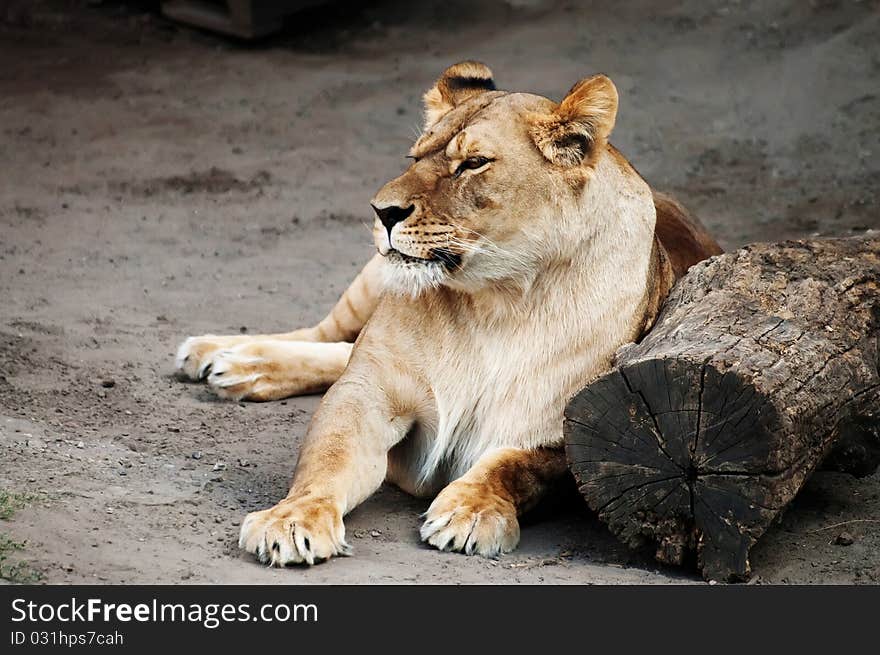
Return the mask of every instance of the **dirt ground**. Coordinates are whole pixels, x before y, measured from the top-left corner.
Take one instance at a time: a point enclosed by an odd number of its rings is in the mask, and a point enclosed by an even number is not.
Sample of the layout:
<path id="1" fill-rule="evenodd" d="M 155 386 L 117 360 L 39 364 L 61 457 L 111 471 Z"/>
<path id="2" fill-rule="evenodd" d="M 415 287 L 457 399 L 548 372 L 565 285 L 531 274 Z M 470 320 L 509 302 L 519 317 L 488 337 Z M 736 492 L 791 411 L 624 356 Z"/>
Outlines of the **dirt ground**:
<path id="1" fill-rule="evenodd" d="M 519 550 L 496 561 L 437 552 L 418 543 L 417 527 L 426 503 L 385 487 L 346 520 L 356 555 L 304 570 L 269 570 L 238 552 L 236 540 L 242 516 L 281 498 L 317 396 L 265 404 L 219 402 L 203 387 L 173 379 L 173 353 L 184 336 L 209 332 L 280 331 L 316 323 L 371 253 L 369 197 L 398 171 L 420 124 L 420 95 L 447 64 L 478 57 L 493 66 L 499 86 L 559 97 L 578 79 L 601 70 L 616 80 L 622 98 L 614 142 L 655 187 L 671 191 L 702 218 L 728 249 L 754 241 L 879 230 L 880 154 L 880 3 L 848 0 L 769 1 L 540 2 L 383 2 L 339 4 L 298 17 L 282 35 L 248 46 L 173 25 L 142 3 L 5 1 L 0 10 L 0 517 L 0 578 L 58 583 L 415 583 L 686 583 L 700 580 L 693 571 L 658 568 L 647 554 L 629 552 L 579 503 L 547 511 L 524 528 Z M 773 583 L 868 583 L 880 581 L 880 475 L 861 480 L 820 472 L 752 552 L 755 581 Z"/>

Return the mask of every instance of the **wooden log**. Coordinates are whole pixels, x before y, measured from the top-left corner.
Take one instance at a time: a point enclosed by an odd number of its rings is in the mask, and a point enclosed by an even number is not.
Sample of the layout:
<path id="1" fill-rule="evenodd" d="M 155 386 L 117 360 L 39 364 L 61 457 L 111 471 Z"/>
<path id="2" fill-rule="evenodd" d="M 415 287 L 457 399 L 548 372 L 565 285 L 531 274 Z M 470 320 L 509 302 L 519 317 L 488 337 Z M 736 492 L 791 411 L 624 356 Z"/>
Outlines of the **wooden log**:
<path id="1" fill-rule="evenodd" d="M 659 561 L 680 565 L 693 551 L 706 579 L 735 580 L 749 576 L 749 550 L 824 459 L 833 468 L 865 476 L 880 463 L 880 300 L 880 238 L 856 238 L 755 245 L 696 264 L 673 289 L 654 328 L 639 342 L 619 349 L 614 369 L 587 386 L 567 405 L 564 431 L 567 457 L 583 496 L 619 538 L 635 547 L 653 543 Z"/>

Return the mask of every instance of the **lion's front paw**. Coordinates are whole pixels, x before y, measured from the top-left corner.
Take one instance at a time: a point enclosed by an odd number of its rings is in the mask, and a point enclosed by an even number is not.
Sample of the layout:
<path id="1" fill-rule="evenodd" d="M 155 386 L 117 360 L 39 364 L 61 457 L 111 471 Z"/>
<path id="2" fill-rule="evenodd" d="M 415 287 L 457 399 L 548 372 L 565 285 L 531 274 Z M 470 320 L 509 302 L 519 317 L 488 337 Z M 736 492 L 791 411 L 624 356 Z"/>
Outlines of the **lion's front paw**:
<path id="1" fill-rule="evenodd" d="M 501 553 L 512 551 L 519 543 L 520 532 L 515 507 L 511 502 L 497 495 L 485 485 L 460 481 L 449 484 L 434 500 L 425 515 L 426 520 L 420 531 L 423 540 L 440 549 L 463 552 L 470 555 L 475 553 L 486 557 L 496 557 Z"/>
<path id="2" fill-rule="evenodd" d="M 251 400 L 262 401 L 279 399 L 291 395 L 286 388 L 284 360 L 263 351 L 272 349 L 258 343 L 240 345 L 230 349 L 218 351 L 210 362 L 207 382 L 212 391 L 222 398 L 234 400 Z"/>
<path id="3" fill-rule="evenodd" d="M 211 361 L 207 381 L 212 391 L 221 397 L 236 400 L 266 401 L 323 391 L 336 381 L 344 369 L 353 346 L 347 343 L 329 344 L 265 339 L 242 344 L 217 352 Z"/>
<path id="4" fill-rule="evenodd" d="M 208 385 L 218 396 L 232 400 L 274 400 L 270 393 L 273 387 L 271 373 L 278 368 L 274 363 L 268 361 L 258 352 L 249 352 L 248 343 L 238 347 L 216 353 L 208 366 Z"/>
<path id="5" fill-rule="evenodd" d="M 246 342 L 251 337 L 240 335 L 223 336 L 211 335 L 205 335 L 196 337 L 189 337 L 178 348 L 175 360 L 175 366 L 178 373 L 191 380 L 203 380 L 209 373 L 213 357 L 219 351 Z"/>
<path id="6" fill-rule="evenodd" d="M 347 556 L 351 554 L 351 548 L 345 541 L 345 531 L 340 512 L 328 499 L 285 499 L 272 508 L 248 514 L 243 521 L 238 546 L 255 555 L 262 562 L 274 566 L 283 566 L 303 563 L 311 565 L 337 555 Z"/>

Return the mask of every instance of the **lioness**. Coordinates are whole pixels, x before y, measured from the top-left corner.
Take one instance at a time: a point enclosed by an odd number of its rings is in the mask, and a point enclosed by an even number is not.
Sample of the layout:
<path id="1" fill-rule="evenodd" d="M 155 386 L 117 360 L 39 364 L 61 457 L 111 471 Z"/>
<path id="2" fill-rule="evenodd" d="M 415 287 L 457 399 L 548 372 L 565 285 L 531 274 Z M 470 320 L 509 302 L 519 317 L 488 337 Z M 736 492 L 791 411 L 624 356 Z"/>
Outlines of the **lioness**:
<path id="1" fill-rule="evenodd" d="M 610 79 L 600 74 L 577 82 L 560 104 L 537 95 L 496 91 L 489 68 L 479 62 L 463 62 L 448 68 L 425 96 L 426 129 L 410 150 L 410 168 L 382 188 L 371 202 L 376 215 L 373 232 L 377 252 L 327 317 L 315 327 L 279 335 L 188 338 L 179 349 L 176 366 L 190 378 L 205 379 L 220 396 L 261 401 L 329 389 L 310 424 L 288 496 L 272 508 L 248 514 L 241 527 L 240 546 L 271 565 L 315 562 L 350 553 L 342 518 L 387 480 L 413 495 L 433 497 L 420 532 L 423 540 L 438 548 L 491 556 L 514 549 L 520 536 L 518 520 L 567 469 L 561 445 L 565 402 L 590 380 L 608 369 L 615 349 L 649 329 L 671 285 L 692 264 L 720 251 L 713 238 L 672 199 L 655 193 L 607 139 L 615 123 L 619 95 Z"/>

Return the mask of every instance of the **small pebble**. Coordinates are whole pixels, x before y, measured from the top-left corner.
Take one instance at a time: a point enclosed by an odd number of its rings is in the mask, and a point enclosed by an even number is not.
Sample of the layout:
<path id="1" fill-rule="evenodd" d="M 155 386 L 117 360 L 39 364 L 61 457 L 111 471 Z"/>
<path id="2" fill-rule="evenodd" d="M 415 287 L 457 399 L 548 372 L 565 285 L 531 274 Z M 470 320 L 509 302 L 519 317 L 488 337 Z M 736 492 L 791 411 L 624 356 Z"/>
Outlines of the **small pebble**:
<path id="1" fill-rule="evenodd" d="M 374 538 L 381 536 L 381 532 L 376 530 L 372 530 L 370 533 L 370 536 Z"/>
<path id="2" fill-rule="evenodd" d="M 200 451 L 196 451 L 191 454 L 192 459 L 199 460 L 202 458 L 202 452 Z"/>
<path id="3" fill-rule="evenodd" d="M 226 469 L 226 465 L 225 462 L 219 461 L 213 465 L 212 470 L 215 471 L 221 471 Z"/>
<path id="4" fill-rule="evenodd" d="M 109 378 L 107 379 L 102 380 L 101 385 L 105 388 L 113 388 L 116 384 L 115 380 Z"/>
<path id="5" fill-rule="evenodd" d="M 849 533 L 844 531 L 837 535 L 835 540 L 835 544 L 843 546 L 848 546 L 854 544 L 854 537 Z"/>

